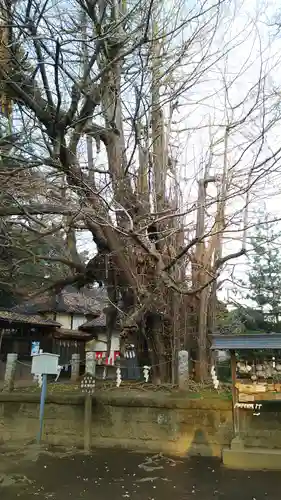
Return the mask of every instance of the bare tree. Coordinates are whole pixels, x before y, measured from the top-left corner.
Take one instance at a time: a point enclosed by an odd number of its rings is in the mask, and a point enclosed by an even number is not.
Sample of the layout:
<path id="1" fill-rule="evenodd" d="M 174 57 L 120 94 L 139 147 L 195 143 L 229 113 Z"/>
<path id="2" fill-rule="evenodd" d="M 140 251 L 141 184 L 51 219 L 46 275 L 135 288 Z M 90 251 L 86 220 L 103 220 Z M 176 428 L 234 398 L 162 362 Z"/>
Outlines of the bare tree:
<path id="1" fill-rule="evenodd" d="M 213 224 L 205 220 L 208 203 L 207 187 L 218 181 L 208 166 L 199 182 L 198 204 L 181 203 L 181 189 L 173 140 L 173 122 L 183 96 L 198 84 L 230 47 L 219 48 L 213 43 L 219 26 L 224 2 L 217 0 L 207 1 L 189 9 L 185 2 L 167 7 L 151 0 L 127 2 L 96 0 L 72 0 L 66 13 L 63 4 L 54 6 L 48 0 L 41 6 L 34 0 L 24 0 L 12 3 L 7 0 L 2 5 L 2 63 L 0 69 L 3 109 L 7 117 L 32 121 L 37 141 L 34 152 L 41 177 L 51 178 L 55 191 L 46 196 L 36 188 L 30 204 L 17 187 L 18 203 L 7 203 L 0 207 L 0 217 L 19 216 L 25 220 L 52 214 L 65 226 L 70 254 L 69 267 L 77 272 L 56 284 L 61 287 L 70 280 L 80 286 L 95 281 L 106 285 L 111 306 L 107 310 L 109 330 L 108 350 L 110 346 L 110 333 L 115 325 L 121 301 L 123 322 L 122 339 L 132 338 L 136 344 L 145 344 L 151 358 L 155 380 L 164 381 L 169 379 L 184 328 L 193 310 L 196 314 L 195 328 L 199 333 L 199 355 L 202 379 L 206 378 L 207 327 L 210 296 L 216 295 L 214 286 L 226 261 L 244 253 L 244 247 L 234 254 L 222 255 L 222 234 L 226 228 L 225 215 L 226 199 L 232 195 L 229 185 L 229 167 L 226 160 L 231 125 L 225 125 L 225 160 L 216 195 L 211 204 L 217 206 Z M 84 268 L 76 253 L 75 234 L 77 227 L 90 232 L 97 249 L 95 257 Z M 197 213 L 196 231 L 185 221 L 196 209 Z M 186 272 L 192 263 L 191 280 Z"/>

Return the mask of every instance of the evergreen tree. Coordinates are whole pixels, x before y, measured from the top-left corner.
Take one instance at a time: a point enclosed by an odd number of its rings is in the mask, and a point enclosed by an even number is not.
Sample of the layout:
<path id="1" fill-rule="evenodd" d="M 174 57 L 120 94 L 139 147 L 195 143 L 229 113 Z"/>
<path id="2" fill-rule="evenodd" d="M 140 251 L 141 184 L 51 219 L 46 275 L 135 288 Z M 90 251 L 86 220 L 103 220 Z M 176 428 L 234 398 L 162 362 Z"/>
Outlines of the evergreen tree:
<path id="1" fill-rule="evenodd" d="M 281 318 L 281 255 L 280 251 L 281 239 L 281 232 L 276 224 L 271 222 L 267 214 L 264 220 L 258 223 L 251 239 L 252 251 L 249 257 L 248 286 L 249 291 L 246 298 L 251 299 L 256 305 L 259 311 L 263 313 L 265 320 L 276 327 L 279 323 Z"/>

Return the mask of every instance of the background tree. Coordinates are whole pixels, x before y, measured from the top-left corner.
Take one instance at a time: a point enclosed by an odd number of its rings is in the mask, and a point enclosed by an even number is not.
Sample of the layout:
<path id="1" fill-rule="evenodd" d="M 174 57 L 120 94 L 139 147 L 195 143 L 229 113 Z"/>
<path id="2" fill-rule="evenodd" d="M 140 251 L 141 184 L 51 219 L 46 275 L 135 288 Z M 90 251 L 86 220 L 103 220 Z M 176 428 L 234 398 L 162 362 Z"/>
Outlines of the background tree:
<path id="1" fill-rule="evenodd" d="M 281 303 L 281 256 L 280 252 L 281 238 L 281 232 L 277 224 L 270 221 L 270 217 L 267 213 L 257 225 L 250 240 L 252 249 L 248 261 L 249 267 L 247 272 L 249 292 L 246 297 L 254 302 L 258 310 L 261 311 L 268 323 L 271 323 L 273 330 L 280 325 Z"/>
<path id="2" fill-rule="evenodd" d="M 224 311 L 224 313 L 219 316 L 218 321 L 218 329 L 219 333 L 224 334 L 231 334 L 236 335 L 250 333 L 270 332 L 275 331 L 280 331 L 277 324 L 274 329 L 271 324 L 267 319 L 261 310 L 236 304 L 236 307 L 228 311 Z"/>

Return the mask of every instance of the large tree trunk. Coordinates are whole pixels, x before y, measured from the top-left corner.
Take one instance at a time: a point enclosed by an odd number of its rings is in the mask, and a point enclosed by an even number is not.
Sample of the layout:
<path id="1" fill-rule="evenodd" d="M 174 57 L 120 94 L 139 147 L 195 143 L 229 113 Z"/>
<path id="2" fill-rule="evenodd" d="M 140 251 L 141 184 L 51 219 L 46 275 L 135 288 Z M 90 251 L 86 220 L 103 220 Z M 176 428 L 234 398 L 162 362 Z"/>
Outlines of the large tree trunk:
<path id="1" fill-rule="evenodd" d="M 149 345 L 152 369 L 152 376 L 153 382 L 157 384 L 170 382 L 171 378 L 171 352 L 170 347 L 167 341 L 169 339 L 166 325 L 162 315 L 155 313 L 151 313 L 147 315 L 146 326 L 146 335 L 149 340 Z"/>
<path id="2" fill-rule="evenodd" d="M 79 78 L 75 78 L 76 69 L 64 63 L 64 47 L 70 44 L 57 40 L 55 57 L 43 39 L 41 23 L 45 23 L 44 7 L 41 14 L 26 1 L 26 13 L 9 14 L 8 24 L 12 33 L 33 46 L 37 64 L 27 64 L 23 54 L 13 53 L 8 68 L 0 65 L 0 74 L 5 96 L 25 107 L 35 118 L 36 125 L 41 132 L 48 156 L 46 164 L 57 174 L 65 176 L 78 215 L 83 221 L 84 227 L 92 234 L 98 253 L 88 264 L 85 272 L 73 277 L 73 282 L 85 284 L 96 281 L 106 286 L 111 304 L 107 311 L 108 335 L 108 349 L 122 298 L 122 332 L 123 344 L 129 336 L 142 335 L 148 346 L 155 380 L 166 381 L 171 379 L 172 367 L 181 344 L 184 312 L 190 305 L 192 296 L 197 295 L 197 316 L 199 356 L 202 367 L 202 381 L 205 377 L 208 297 L 210 285 L 216 278 L 217 269 L 214 258 L 215 235 L 207 247 L 203 241 L 205 230 L 204 214 L 207 183 L 213 181 L 206 176 L 200 184 L 196 241 L 184 243 L 184 219 L 179 220 L 179 186 L 168 147 L 170 138 L 174 96 L 170 102 L 170 115 L 167 119 L 167 94 L 163 97 L 163 90 L 169 79 L 165 69 L 170 63 L 165 50 L 169 46 L 162 28 L 158 28 L 156 20 L 162 18 L 161 5 L 152 3 L 147 13 L 133 7 L 129 16 L 125 15 L 126 6 L 113 1 L 98 0 L 98 2 L 79 2 L 86 12 L 82 17 L 82 58 L 80 36 L 74 37 L 74 45 L 78 43 L 82 69 Z M 106 168 L 96 182 L 97 171 L 92 152 L 92 137 L 95 141 L 97 154 L 101 146 L 107 157 Z M 128 102 L 122 101 L 125 87 L 129 82 L 136 87 L 136 101 L 124 118 Z M 186 264 L 192 256 L 196 267 L 192 286 L 186 282 Z M 74 260 L 78 259 L 75 250 L 75 234 L 72 226 L 68 232 L 68 248 Z M 85 135 L 84 146 L 88 148 L 88 169 L 82 168 L 80 146 Z M 49 72 L 43 62 L 53 58 L 55 80 L 48 83 Z M 137 60 L 140 72 L 136 78 L 131 76 L 132 64 Z M 21 17 L 29 20 L 24 31 L 18 23 Z M 202 72 L 203 59 L 198 65 L 198 75 L 193 71 L 195 81 Z M 16 207 L 18 215 L 27 214 L 23 208 Z M 198 246 L 193 257 L 190 250 L 196 242 Z M 147 88 L 150 92 L 149 100 L 143 98 Z M 64 206 L 63 215 L 73 215 Z M 71 92 L 64 98 L 62 93 L 71 88 Z M 217 229 L 223 224 L 217 220 Z M 72 28 L 77 30 L 76 19 Z M 67 29 L 64 36 L 69 40 Z M 71 225 L 71 216 L 66 222 Z"/>

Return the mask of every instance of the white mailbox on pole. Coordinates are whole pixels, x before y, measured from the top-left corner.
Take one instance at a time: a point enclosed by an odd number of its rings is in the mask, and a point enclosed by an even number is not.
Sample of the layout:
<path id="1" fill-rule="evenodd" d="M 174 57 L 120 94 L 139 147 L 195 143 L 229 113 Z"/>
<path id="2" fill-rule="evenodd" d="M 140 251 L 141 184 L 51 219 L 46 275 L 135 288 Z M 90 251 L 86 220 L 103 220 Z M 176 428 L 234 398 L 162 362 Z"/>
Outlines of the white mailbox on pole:
<path id="1" fill-rule="evenodd" d="M 58 371 L 58 364 L 59 356 L 58 354 L 46 353 L 38 353 L 40 354 L 35 354 L 32 358 L 32 360 L 31 373 L 36 375 L 40 374 L 47 375 L 57 375 Z"/>

